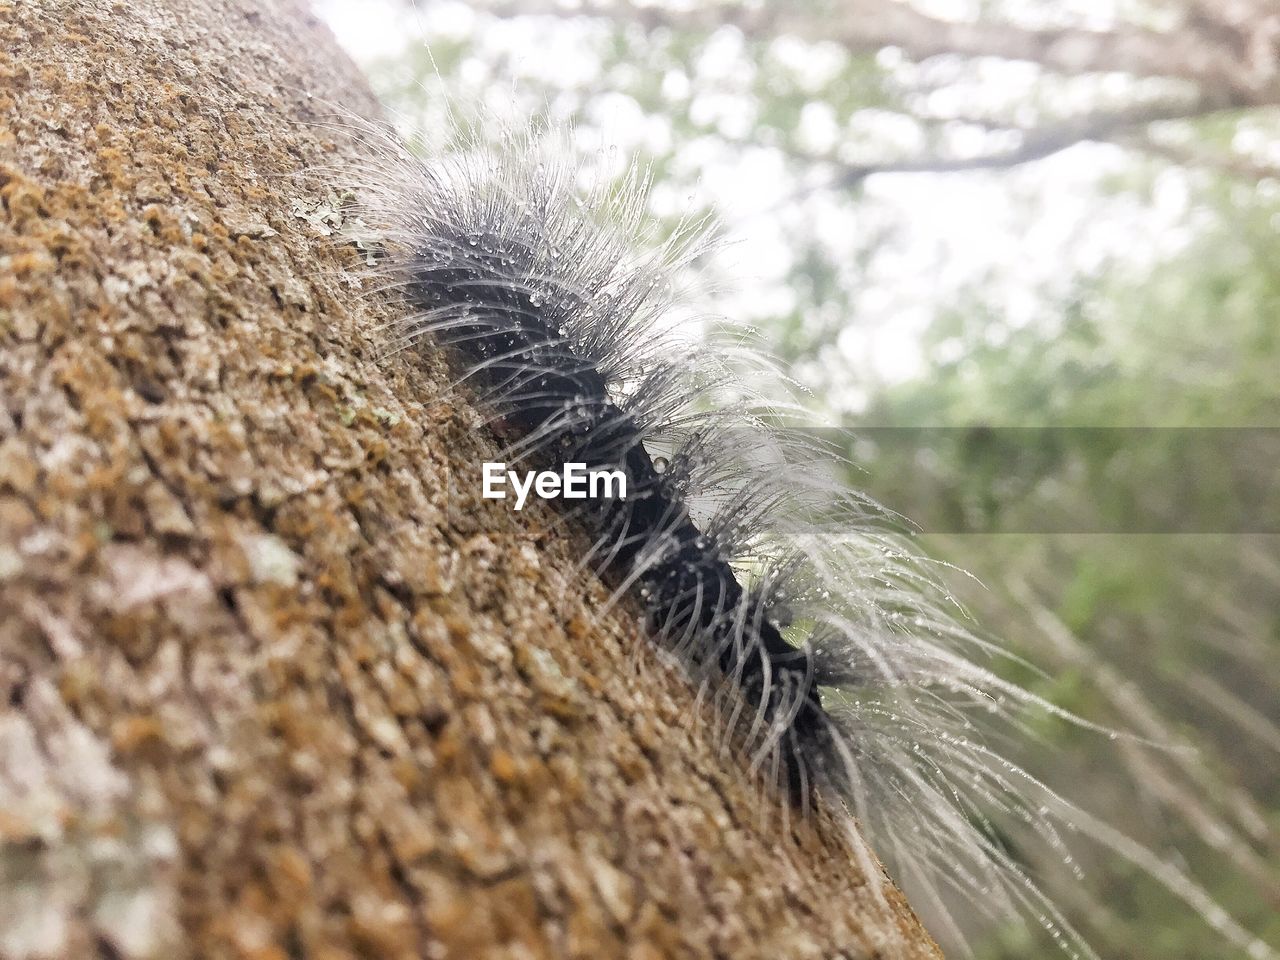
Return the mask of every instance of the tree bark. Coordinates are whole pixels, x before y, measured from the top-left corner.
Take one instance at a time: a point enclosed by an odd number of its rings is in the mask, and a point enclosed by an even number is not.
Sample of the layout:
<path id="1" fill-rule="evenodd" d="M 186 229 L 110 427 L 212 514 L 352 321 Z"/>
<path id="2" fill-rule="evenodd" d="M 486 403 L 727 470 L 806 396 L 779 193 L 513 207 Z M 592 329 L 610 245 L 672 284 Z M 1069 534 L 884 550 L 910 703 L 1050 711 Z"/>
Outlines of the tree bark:
<path id="1" fill-rule="evenodd" d="M 350 282 L 357 256 L 298 215 L 324 197 L 314 172 L 358 162 L 358 148 L 323 125 L 324 101 L 372 116 L 373 97 L 323 27 L 295 1 L 0 1 L 0 685 L 0 958 L 139 958 L 822 957 L 936 957 L 938 952 L 895 891 L 880 908 L 827 812 L 784 833 L 778 799 L 761 795 L 739 763 L 721 752 L 714 727 L 682 677 L 655 657 L 630 611 L 598 616 L 606 588 L 576 569 L 573 536 L 449 485 L 450 465 L 493 456 L 494 445 L 436 357 L 404 354 L 375 363 L 379 328 L 395 310 Z"/>

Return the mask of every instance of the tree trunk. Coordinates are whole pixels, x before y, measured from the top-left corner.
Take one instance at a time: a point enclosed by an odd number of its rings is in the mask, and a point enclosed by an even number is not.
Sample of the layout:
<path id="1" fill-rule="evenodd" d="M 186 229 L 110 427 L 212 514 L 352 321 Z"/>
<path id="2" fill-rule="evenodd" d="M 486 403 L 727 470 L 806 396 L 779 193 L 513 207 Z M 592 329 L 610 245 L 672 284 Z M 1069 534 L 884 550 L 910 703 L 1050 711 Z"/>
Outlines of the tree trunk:
<path id="1" fill-rule="evenodd" d="M 606 588 L 576 569 L 570 536 L 448 485 L 450 464 L 494 457 L 491 442 L 435 357 L 406 355 L 375 363 L 377 329 L 395 308 L 359 292 L 348 279 L 359 254 L 317 231 L 315 171 L 355 160 L 359 149 L 324 128 L 322 102 L 372 116 L 372 95 L 321 24 L 296 2 L 0 2 L 0 523 L 0 958 L 426 958 L 537 957 L 937 957 L 936 949 L 894 891 L 885 910 L 859 875 L 833 816 L 820 814 L 785 840 L 777 798 L 761 797 L 739 762 L 723 754 L 685 679 L 656 658 L 629 612 L 597 616 Z"/>

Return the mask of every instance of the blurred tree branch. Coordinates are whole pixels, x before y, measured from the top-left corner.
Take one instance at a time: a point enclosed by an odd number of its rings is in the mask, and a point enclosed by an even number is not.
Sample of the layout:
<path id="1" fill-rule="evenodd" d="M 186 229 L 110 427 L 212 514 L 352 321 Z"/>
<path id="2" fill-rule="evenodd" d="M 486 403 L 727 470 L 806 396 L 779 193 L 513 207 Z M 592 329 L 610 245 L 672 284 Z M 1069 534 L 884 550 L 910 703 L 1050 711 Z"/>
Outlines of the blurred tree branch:
<path id="1" fill-rule="evenodd" d="M 664 28 L 707 30 L 729 25 L 758 40 L 786 34 L 806 40 L 836 42 L 855 54 L 895 47 L 917 62 L 940 54 L 1036 62 L 1050 71 L 1068 75 L 1120 72 L 1142 77 L 1166 77 L 1191 81 L 1201 88 L 1203 100 L 1216 106 L 1268 104 L 1280 100 L 1280 11 L 1242 14 L 1242 4 L 1198 4 L 1182 28 L 1163 32 L 1121 23 L 1109 30 L 1075 28 L 1035 29 L 997 20 L 953 21 L 927 16 L 901 0 L 852 0 L 836 10 L 777 3 L 756 7 L 722 3 L 679 10 L 655 5 L 640 6 L 630 0 L 588 0 L 571 7 L 558 0 L 476 0 L 473 6 L 503 17 L 534 15 L 602 17 L 634 22 L 649 30 Z"/>
<path id="2" fill-rule="evenodd" d="M 1232 152 L 1210 151 L 1198 148 L 1190 144 L 1174 143 L 1160 140 L 1146 131 L 1141 131 L 1118 141 L 1152 155 L 1186 167 L 1199 167 L 1245 180 L 1280 179 L 1280 165 L 1267 163 Z"/>
<path id="3" fill-rule="evenodd" d="M 1143 139 L 1140 144 L 1122 139 L 1124 134 L 1163 121 L 1186 119 L 1206 114 L 1204 103 L 1198 101 L 1190 103 L 1165 103 L 1147 104 L 1107 113 L 1096 113 L 1040 127 L 1019 129 L 983 122 L 992 129 L 1018 130 L 1022 141 L 1013 149 L 967 157 L 929 156 L 866 164 L 842 164 L 833 185 L 840 187 L 852 186 L 877 173 L 953 172 L 1008 168 L 1050 156 L 1082 142 L 1102 142 L 1107 141 L 1132 142 L 1154 152 L 1161 152 L 1155 141 Z"/>
<path id="4" fill-rule="evenodd" d="M 948 172 L 1008 168 L 1047 157 L 1080 142 L 1112 140 L 1176 160 L 1172 150 L 1142 135 L 1152 123 L 1280 104 L 1280 7 L 1252 0 L 1190 0 L 1179 25 L 1163 31 L 1120 21 L 1107 30 L 1073 27 L 1033 28 L 1001 20 L 950 21 L 927 15 L 902 0 L 851 0 L 834 8 L 778 3 L 749 7 L 739 3 L 708 4 L 684 9 L 638 4 L 630 0 L 588 0 L 569 6 L 559 0 L 475 0 L 473 6 L 498 16 L 592 17 L 637 24 L 647 31 L 662 29 L 706 31 L 729 26 L 758 41 L 786 35 L 814 42 L 833 42 L 858 55 L 893 47 L 915 62 L 943 55 L 1033 62 L 1049 73 L 1070 76 L 1121 73 L 1137 78 L 1177 80 L 1191 87 L 1191 95 L 1022 130 L 1021 142 L 1014 148 L 975 156 L 925 156 L 859 165 L 842 164 L 836 185 L 853 185 L 877 173 Z M 1233 157 L 1214 162 L 1202 156 L 1193 162 L 1244 177 L 1272 176 L 1270 170 Z M 1012 125 L 992 124 L 1012 131 Z"/>

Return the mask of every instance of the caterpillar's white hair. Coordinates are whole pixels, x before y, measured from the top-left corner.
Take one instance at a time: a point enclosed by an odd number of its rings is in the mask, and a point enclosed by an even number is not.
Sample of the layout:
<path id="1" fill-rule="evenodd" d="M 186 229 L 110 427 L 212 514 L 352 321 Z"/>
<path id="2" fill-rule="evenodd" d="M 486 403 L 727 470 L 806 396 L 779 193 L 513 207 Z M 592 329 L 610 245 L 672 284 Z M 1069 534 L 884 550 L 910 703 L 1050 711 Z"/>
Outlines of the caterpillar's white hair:
<path id="1" fill-rule="evenodd" d="M 556 465 L 580 461 L 627 474 L 629 499 L 580 508 L 571 515 L 595 540 L 585 558 L 615 589 L 642 600 L 654 641 L 681 661 L 701 697 L 710 698 L 745 766 L 782 791 L 801 815 L 816 801 L 846 806 L 855 852 L 874 879 L 873 848 L 905 891 L 960 943 L 969 924 L 952 915 L 958 891 L 983 915 L 1033 917 L 1074 957 L 1095 957 L 1004 840 L 1041 844 L 1069 863 L 1062 836 L 1077 827 L 1124 853 L 1125 840 L 1089 818 L 993 746 L 1026 708 L 1068 715 L 999 675 L 989 664 L 1006 653 L 975 635 L 891 515 L 850 490 L 838 452 L 804 431 L 804 410 L 775 364 L 729 328 L 691 322 L 671 304 L 672 281 L 707 242 L 704 223 L 683 223 L 663 240 L 646 227 L 644 178 L 593 178 L 537 133 L 510 137 L 495 150 L 476 143 L 443 157 L 420 159 L 382 128 L 362 126 L 366 163 L 351 184 L 380 289 L 399 298 L 404 310 L 386 338 L 387 349 L 447 350 L 458 376 L 509 440 L 508 459 Z M 1219 928 L 1241 943 L 1250 937 L 1225 918 Z M 1190 880 L 1164 875 L 1171 889 Z"/>

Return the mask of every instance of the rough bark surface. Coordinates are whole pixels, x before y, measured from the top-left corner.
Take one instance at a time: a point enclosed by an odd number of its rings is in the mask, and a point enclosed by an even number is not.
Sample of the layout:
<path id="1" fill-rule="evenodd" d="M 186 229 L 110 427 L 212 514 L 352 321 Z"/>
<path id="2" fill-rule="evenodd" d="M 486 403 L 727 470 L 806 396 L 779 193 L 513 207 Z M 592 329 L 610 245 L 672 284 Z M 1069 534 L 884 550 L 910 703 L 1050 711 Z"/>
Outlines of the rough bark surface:
<path id="1" fill-rule="evenodd" d="M 368 115 L 375 108 L 364 84 L 321 25 L 295 2 L 35 2 L 0 4 L 0 958 L 140 958 L 821 957 L 937 957 L 935 948 L 895 892 L 878 907 L 832 820 L 824 815 L 783 835 L 780 810 L 719 747 L 684 678 L 657 660 L 629 614 L 596 615 L 606 589 L 574 567 L 575 546 L 564 532 L 449 485 L 450 464 L 492 457 L 491 442 L 432 356 L 375 361 L 377 330 L 394 309 L 352 286 L 356 252 L 322 235 L 310 211 L 324 191 L 297 173 L 351 160 L 357 150 L 324 129 L 322 100 Z"/>

